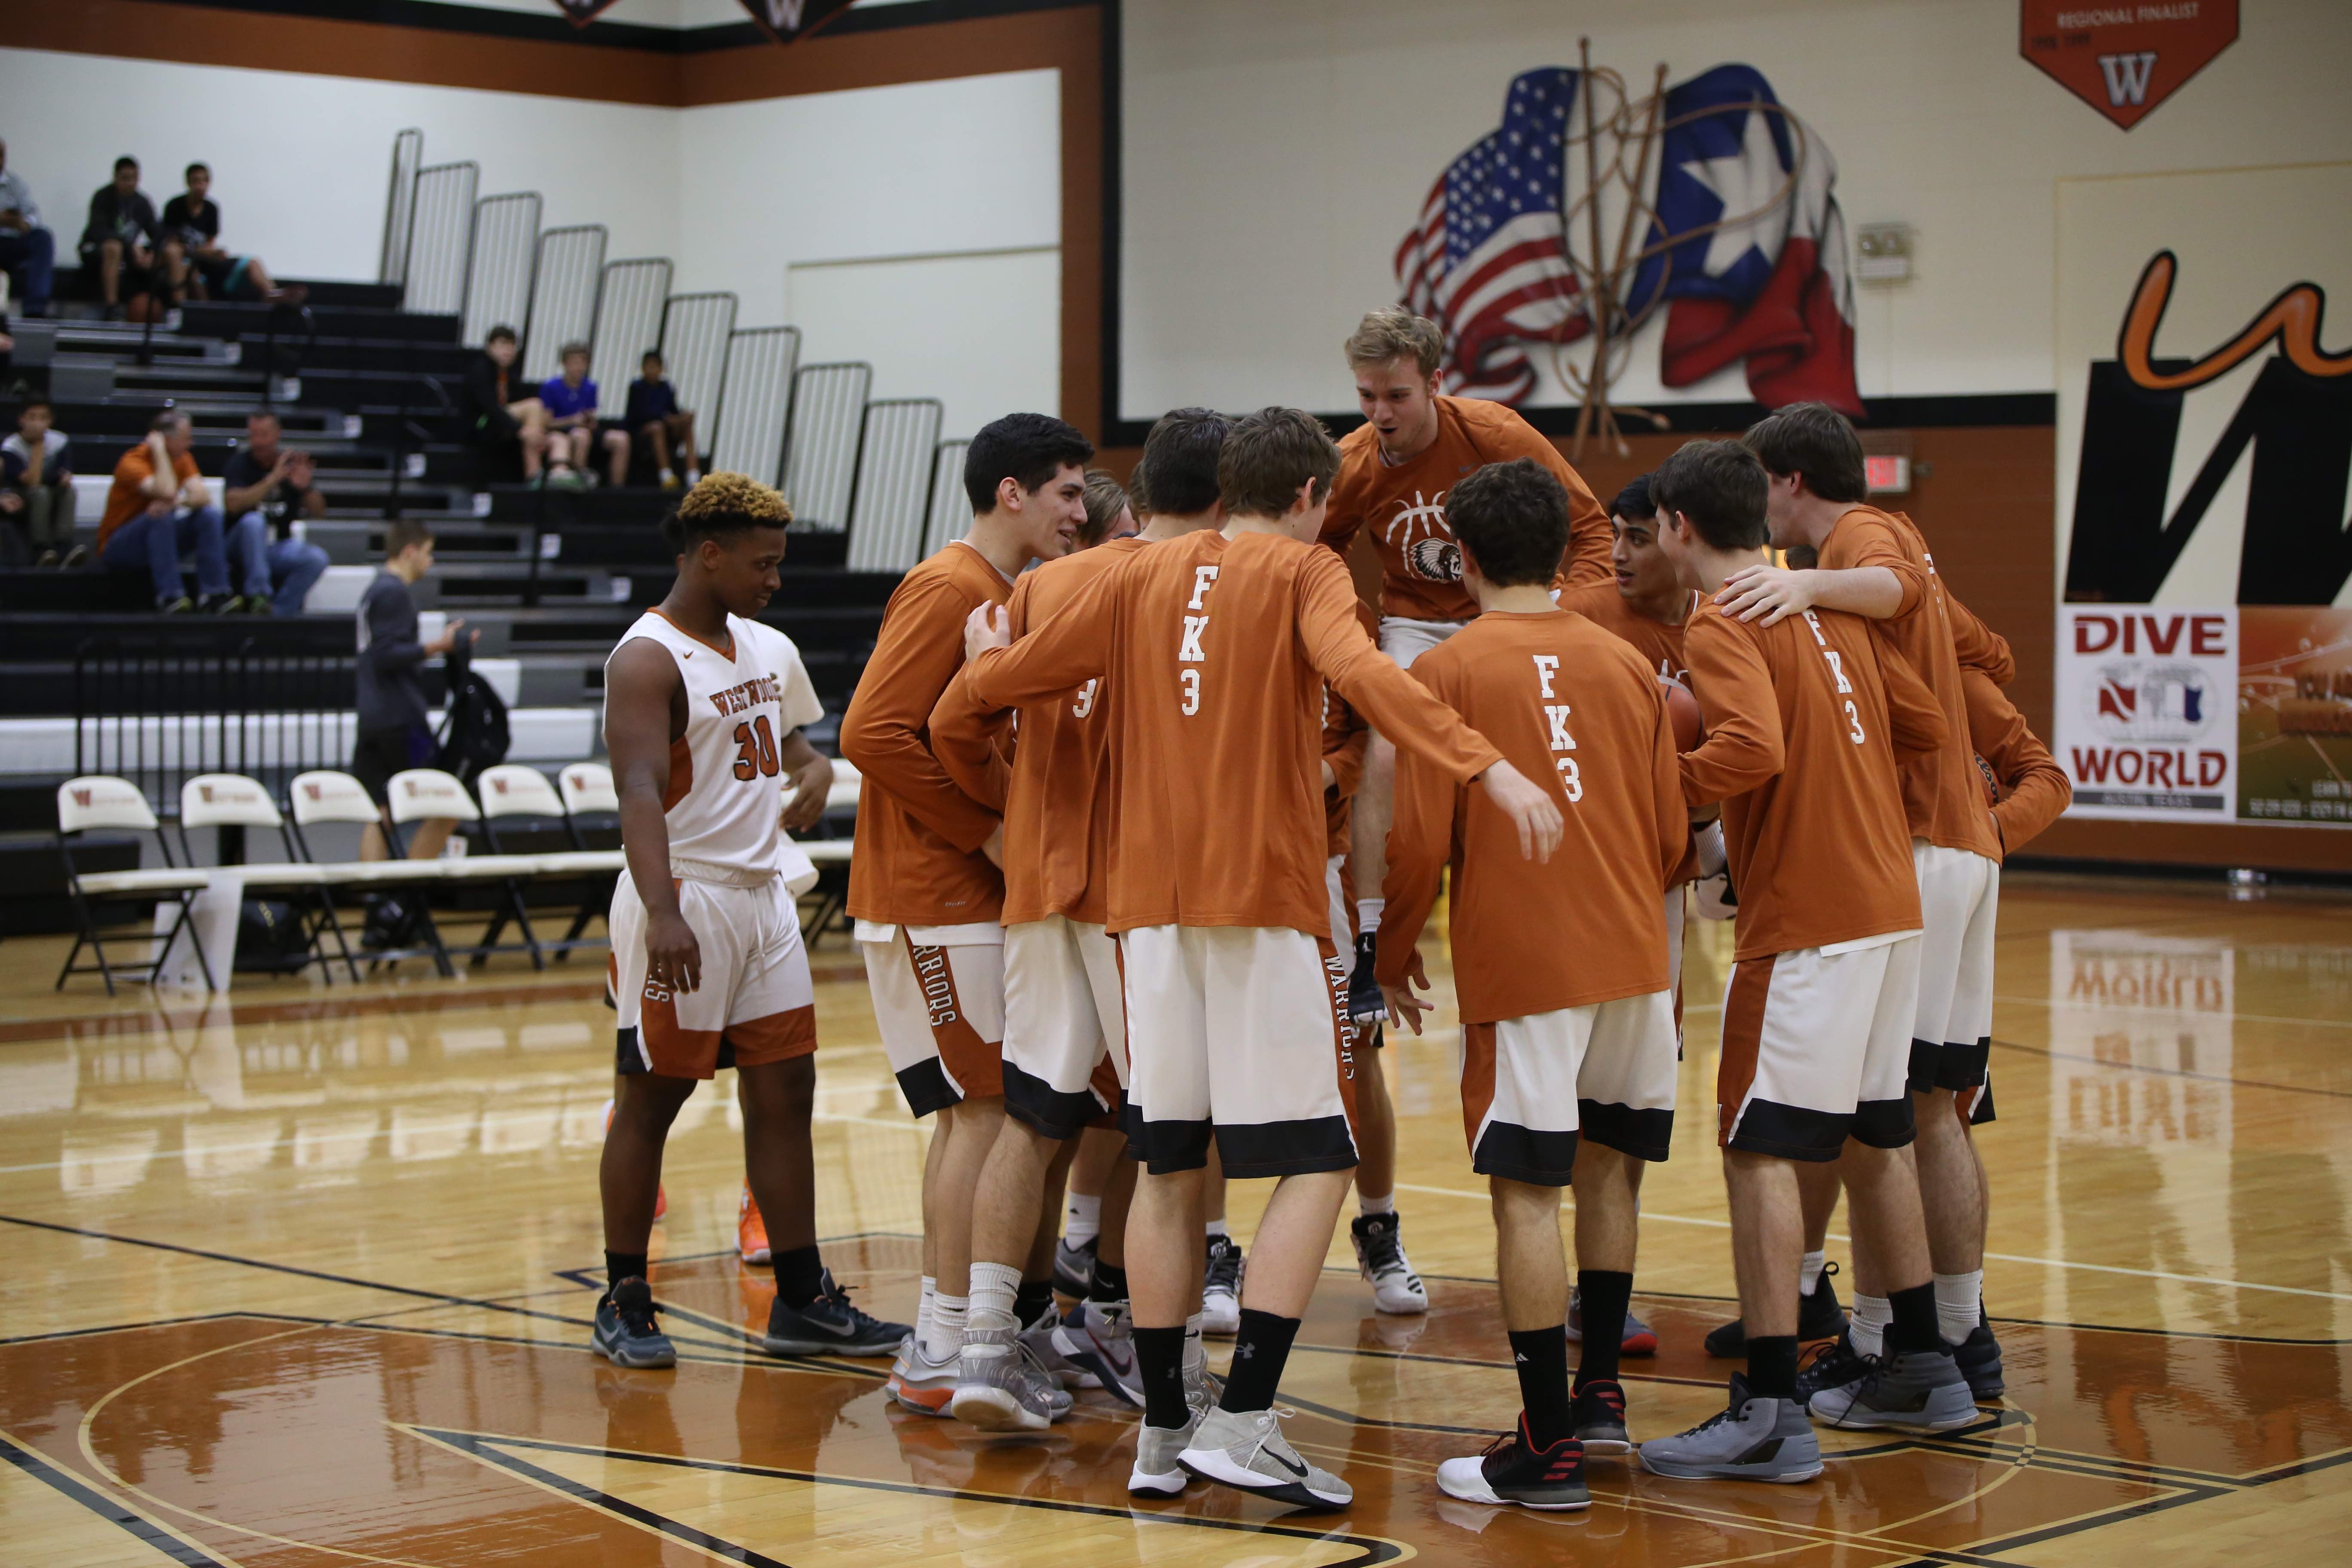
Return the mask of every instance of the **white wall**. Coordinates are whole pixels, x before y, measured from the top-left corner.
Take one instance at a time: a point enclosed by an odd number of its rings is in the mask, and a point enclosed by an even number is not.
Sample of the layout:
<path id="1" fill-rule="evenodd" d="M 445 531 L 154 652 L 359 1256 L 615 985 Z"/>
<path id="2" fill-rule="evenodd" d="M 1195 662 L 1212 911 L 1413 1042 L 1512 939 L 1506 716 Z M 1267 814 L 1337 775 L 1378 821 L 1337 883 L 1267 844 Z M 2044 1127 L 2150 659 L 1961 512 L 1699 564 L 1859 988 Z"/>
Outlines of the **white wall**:
<path id="1" fill-rule="evenodd" d="M 2053 386 L 2053 183 L 2065 177 L 2300 162 L 2352 155 L 2352 103 L 2340 74 L 2352 51 L 2352 6 L 2336 0 L 2243 0 L 2241 39 L 2128 133 L 2020 58 L 2017 0 L 1656 0 L 1637 9 L 1594 0 L 1126 0 L 1121 412 L 1140 418 L 1181 402 L 1238 407 L 1277 399 L 1329 410 L 1351 404 L 1336 346 L 1362 310 L 1397 297 L 1391 257 L 1446 163 L 1498 124 L 1505 86 L 1518 71 L 1577 62 L 1579 36 L 1591 35 L 1596 64 L 1615 67 L 1644 91 L 1656 61 L 1679 83 L 1720 62 L 1752 64 L 1824 138 L 1838 163 L 1837 193 L 1850 225 L 1903 220 L 1917 231 L 1916 279 L 1896 289 L 1859 291 L 1857 365 L 1864 395 L 2047 390 Z M 1679 394 L 1658 385 L 1655 321 L 1633 353 L 1627 398 L 1717 400 L 1747 396 L 1738 368 Z"/>
<path id="2" fill-rule="evenodd" d="M 665 254 L 678 231 L 677 110 L 341 78 L 0 48 L 0 138 L 6 139 L 8 166 L 28 179 L 68 265 L 94 191 L 108 181 L 116 155 L 139 158 L 144 188 L 159 207 L 183 187 L 180 171 L 191 160 L 209 163 L 228 246 L 260 256 L 279 276 L 371 279 L 376 276 L 393 135 L 405 126 L 424 128 L 427 163 L 470 159 L 481 164 L 481 195 L 530 188 L 542 193 L 545 225 L 604 222 L 612 231 L 611 256 Z"/>

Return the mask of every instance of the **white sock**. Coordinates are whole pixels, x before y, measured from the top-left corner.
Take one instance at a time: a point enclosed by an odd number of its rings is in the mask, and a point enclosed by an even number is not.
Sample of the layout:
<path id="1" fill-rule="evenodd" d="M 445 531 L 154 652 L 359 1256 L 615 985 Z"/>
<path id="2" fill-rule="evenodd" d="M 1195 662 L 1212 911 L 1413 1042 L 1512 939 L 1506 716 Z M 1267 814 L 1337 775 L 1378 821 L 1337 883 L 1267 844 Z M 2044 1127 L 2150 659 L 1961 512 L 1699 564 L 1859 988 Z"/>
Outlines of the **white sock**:
<path id="1" fill-rule="evenodd" d="M 1893 1320 L 1889 1299 L 1857 1294 L 1853 1300 L 1849 1322 L 1849 1330 L 1855 1351 L 1864 1357 L 1875 1357 L 1883 1354 L 1885 1331 Z"/>
<path id="2" fill-rule="evenodd" d="M 1934 1274 L 1933 1280 L 1940 1337 L 1948 1344 L 1959 1344 L 1972 1333 L 1979 1321 L 1983 1274 L 1981 1269 L 1963 1274 Z"/>
<path id="3" fill-rule="evenodd" d="M 918 1352 L 928 1343 L 935 1312 L 936 1292 L 935 1277 L 926 1276 L 921 1278 L 918 1310 L 915 1326 L 915 1342 Z"/>
<path id="4" fill-rule="evenodd" d="M 1392 1193 L 1376 1197 L 1360 1194 L 1360 1208 L 1362 1215 L 1392 1215 L 1395 1211 L 1394 1197 Z"/>
<path id="5" fill-rule="evenodd" d="M 1225 1219 L 1219 1218 L 1206 1222 L 1205 1228 L 1206 1236 L 1210 1237 L 1230 1237 Z"/>
<path id="6" fill-rule="evenodd" d="M 1377 933 L 1384 910 L 1384 898 L 1358 898 L 1356 904 L 1360 931 L 1366 933 Z"/>
<path id="7" fill-rule="evenodd" d="M 666 482 L 677 478 L 673 470 L 667 468 L 662 468 L 659 471 L 659 478 Z"/>
<path id="8" fill-rule="evenodd" d="M 965 1325 L 969 1328 L 1017 1326 L 1017 1297 L 1022 1279 L 1019 1267 L 976 1261 L 971 1266 L 969 1308 Z"/>
<path id="9" fill-rule="evenodd" d="M 1069 1247 L 1079 1247 L 1099 1237 L 1101 1195 L 1072 1193 L 1067 1195 L 1063 1239 Z"/>
<path id="10" fill-rule="evenodd" d="M 1825 1251 L 1810 1251 L 1803 1255 L 1800 1273 L 1801 1294 L 1810 1296 L 1815 1292 L 1826 1261 Z"/>
<path id="11" fill-rule="evenodd" d="M 924 1352 L 930 1361 L 937 1363 L 954 1359 L 961 1354 L 970 1302 L 968 1298 L 949 1296 L 942 1293 L 935 1297 L 931 1329 L 924 1342 Z"/>

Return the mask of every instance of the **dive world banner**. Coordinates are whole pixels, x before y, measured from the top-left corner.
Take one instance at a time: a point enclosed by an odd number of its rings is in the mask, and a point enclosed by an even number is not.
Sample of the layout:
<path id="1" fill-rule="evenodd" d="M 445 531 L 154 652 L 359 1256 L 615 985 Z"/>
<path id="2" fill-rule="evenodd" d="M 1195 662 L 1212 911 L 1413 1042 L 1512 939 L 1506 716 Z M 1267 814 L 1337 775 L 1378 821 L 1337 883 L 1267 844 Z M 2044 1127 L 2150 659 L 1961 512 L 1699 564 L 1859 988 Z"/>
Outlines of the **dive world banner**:
<path id="1" fill-rule="evenodd" d="M 2069 605 L 2060 608 L 2055 686 L 2056 753 L 2074 789 L 2073 813 L 2079 816 L 2219 822 L 2236 817 L 2238 606 Z"/>

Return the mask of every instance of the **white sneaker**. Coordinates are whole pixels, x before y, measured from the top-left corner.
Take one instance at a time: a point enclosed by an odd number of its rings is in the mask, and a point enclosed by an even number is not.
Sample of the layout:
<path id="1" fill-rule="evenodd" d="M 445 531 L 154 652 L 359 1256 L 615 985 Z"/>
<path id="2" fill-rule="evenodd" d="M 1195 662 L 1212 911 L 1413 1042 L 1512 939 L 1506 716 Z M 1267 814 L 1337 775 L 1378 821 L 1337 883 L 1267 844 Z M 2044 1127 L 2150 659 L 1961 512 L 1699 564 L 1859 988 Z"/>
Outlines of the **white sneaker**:
<path id="1" fill-rule="evenodd" d="M 1393 1213 L 1357 1216 L 1350 1227 L 1361 1277 L 1373 1287 L 1376 1310 L 1388 1314 L 1424 1314 L 1430 1307 L 1425 1287 L 1411 1267 L 1401 1243 L 1400 1216 Z"/>
<path id="2" fill-rule="evenodd" d="M 1238 1333 L 1240 1307 L 1238 1298 L 1245 1261 L 1241 1247 L 1227 1235 L 1208 1237 L 1202 1300 L 1202 1333 L 1213 1337 L 1233 1337 Z"/>
<path id="3" fill-rule="evenodd" d="M 1202 1416 L 1178 1461 L 1188 1473 L 1242 1489 L 1277 1498 L 1306 1509 L 1341 1510 L 1352 1504 L 1353 1490 L 1344 1480 L 1304 1460 L 1282 1436 L 1279 1415 L 1272 1409 L 1238 1414 L 1215 1408 Z"/>

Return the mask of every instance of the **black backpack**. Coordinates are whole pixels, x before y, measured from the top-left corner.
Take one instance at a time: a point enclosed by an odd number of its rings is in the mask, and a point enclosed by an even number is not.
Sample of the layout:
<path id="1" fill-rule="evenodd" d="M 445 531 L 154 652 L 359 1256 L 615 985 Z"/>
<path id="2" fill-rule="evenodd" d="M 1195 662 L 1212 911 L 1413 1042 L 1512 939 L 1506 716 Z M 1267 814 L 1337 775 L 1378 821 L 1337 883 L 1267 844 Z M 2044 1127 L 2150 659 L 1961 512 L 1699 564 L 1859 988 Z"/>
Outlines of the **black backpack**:
<path id="1" fill-rule="evenodd" d="M 465 782 L 504 761 L 510 744 L 509 715 L 505 703 L 487 679 L 472 668 L 470 656 L 461 644 L 447 658 L 448 698 L 436 765 Z"/>
<path id="2" fill-rule="evenodd" d="M 310 945 L 300 916 L 289 902 L 246 898 L 241 904 L 233 967 L 240 973 L 297 973 L 310 963 Z"/>

